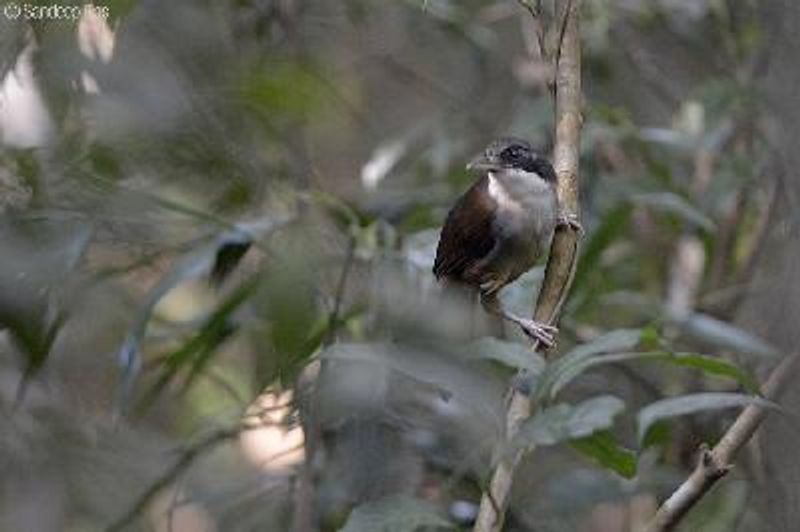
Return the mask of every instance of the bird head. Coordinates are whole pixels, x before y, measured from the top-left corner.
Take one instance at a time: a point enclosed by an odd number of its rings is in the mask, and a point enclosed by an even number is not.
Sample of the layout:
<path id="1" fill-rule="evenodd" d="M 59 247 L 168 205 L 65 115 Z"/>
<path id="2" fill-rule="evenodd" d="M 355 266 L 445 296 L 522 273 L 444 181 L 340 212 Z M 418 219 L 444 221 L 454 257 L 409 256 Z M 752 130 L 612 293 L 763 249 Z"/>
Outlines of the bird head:
<path id="1" fill-rule="evenodd" d="M 545 181 L 554 183 L 556 179 L 555 171 L 548 160 L 536 152 L 528 142 L 517 138 L 510 137 L 496 140 L 489 144 L 483 153 L 474 158 L 467 166 L 468 170 L 496 171 L 515 170 L 536 174 Z"/>

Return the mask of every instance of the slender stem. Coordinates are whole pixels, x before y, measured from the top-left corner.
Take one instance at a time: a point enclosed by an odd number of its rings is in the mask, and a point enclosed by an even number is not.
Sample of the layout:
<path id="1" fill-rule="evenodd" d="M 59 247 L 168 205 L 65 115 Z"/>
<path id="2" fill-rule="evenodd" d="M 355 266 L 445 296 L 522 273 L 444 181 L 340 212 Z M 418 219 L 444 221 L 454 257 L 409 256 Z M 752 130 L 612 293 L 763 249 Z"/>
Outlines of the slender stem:
<path id="1" fill-rule="evenodd" d="M 749 441 L 768 414 L 768 410 L 761 406 L 754 404 L 745 407 L 733 424 L 713 449 L 703 446 L 700 451 L 701 455 L 697 465 L 689 476 L 661 506 L 647 527 L 647 532 L 659 532 L 672 530 L 689 511 L 710 489 L 716 482 L 727 474 L 741 448 Z M 763 387 L 764 394 L 767 398 L 776 399 L 790 379 L 800 356 L 794 355 L 784 359 L 771 373 Z"/>
<path id="2" fill-rule="evenodd" d="M 348 240 L 344 263 L 335 290 L 333 306 L 328 319 L 328 329 L 324 343 L 327 345 L 331 344 L 335 339 L 344 296 L 348 278 L 352 269 L 355 257 L 356 246 L 357 244 L 355 237 L 351 235 Z"/>
<path id="3" fill-rule="evenodd" d="M 211 433 L 193 445 L 185 448 L 177 460 L 157 479 L 142 493 L 138 496 L 132 506 L 116 521 L 106 528 L 106 532 L 118 532 L 123 530 L 133 523 L 159 494 L 179 477 L 201 456 L 218 445 L 233 439 L 237 437 L 244 428 L 238 426 L 237 427 L 221 429 Z"/>
<path id="4" fill-rule="evenodd" d="M 555 70 L 555 132 L 554 167 L 558 176 L 558 193 L 560 208 L 564 214 L 578 215 L 578 197 L 579 141 L 582 122 L 581 107 L 581 64 L 579 22 L 580 0 L 557 3 L 558 11 L 554 19 L 560 24 L 555 29 L 558 35 Z M 564 226 L 557 230 L 553 240 L 542 286 L 537 299 L 534 320 L 555 323 L 568 293 L 575 272 L 580 234 L 574 227 Z M 514 474 L 522 455 L 522 451 L 510 454 L 504 453 L 493 472 L 487 489 L 483 495 L 473 532 L 499 532 L 502 528 L 510 497 Z M 506 440 L 513 438 L 523 422 L 531 416 L 533 409 L 530 398 L 512 385 L 509 391 L 506 415 Z M 536 343 L 533 349 L 540 349 Z"/>

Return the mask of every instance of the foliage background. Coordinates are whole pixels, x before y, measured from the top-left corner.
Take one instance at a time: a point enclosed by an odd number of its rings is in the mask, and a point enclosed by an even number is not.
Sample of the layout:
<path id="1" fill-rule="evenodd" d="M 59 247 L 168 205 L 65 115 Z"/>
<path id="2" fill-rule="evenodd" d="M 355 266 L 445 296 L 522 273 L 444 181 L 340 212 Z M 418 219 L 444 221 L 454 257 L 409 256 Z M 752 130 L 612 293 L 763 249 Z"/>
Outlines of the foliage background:
<path id="1" fill-rule="evenodd" d="M 0 15 L 0 369 L 0 528 L 4 530 L 410 530 L 421 527 L 468 527 L 503 423 L 503 395 L 512 368 L 527 367 L 534 390 L 554 406 L 529 427 L 519 445 L 541 444 L 517 476 L 508 530 L 637 530 L 692 467 L 699 443 L 715 441 L 736 413 L 711 396 L 689 396 L 688 417 L 662 402 L 664 418 L 641 438 L 641 409 L 664 398 L 702 392 L 745 392 L 797 344 L 798 261 L 796 53 L 800 7 L 789 1 L 586 0 L 583 13 L 585 116 L 582 152 L 582 217 L 587 233 L 558 348 L 573 366 L 549 364 L 528 354 L 517 331 L 507 330 L 507 339 L 476 338 L 497 332 L 460 304 L 441 299 L 430 273 L 438 228 L 452 200 L 471 182 L 463 164 L 491 138 L 512 133 L 550 149 L 553 106 L 531 19 L 515 2 L 246 0 L 222 2 L 108 1 L 108 21 L 13 21 Z M 691 515 L 684 530 L 794 530 L 800 472 L 793 456 L 798 434 L 790 416 L 772 416 L 733 472 Z M 529 313 L 542 271 L 534 271 L 506 293 L 507 303 Z M 782 402 L 790 413 L 799 398 L 791 389 Z"/>

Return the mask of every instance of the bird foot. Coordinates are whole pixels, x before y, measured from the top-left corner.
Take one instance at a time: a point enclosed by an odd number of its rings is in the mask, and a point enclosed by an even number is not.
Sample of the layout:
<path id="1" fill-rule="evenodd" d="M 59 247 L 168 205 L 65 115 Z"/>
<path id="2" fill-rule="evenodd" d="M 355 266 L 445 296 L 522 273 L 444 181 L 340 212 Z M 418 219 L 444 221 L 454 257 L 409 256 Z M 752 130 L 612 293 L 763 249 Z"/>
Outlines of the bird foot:
<path id="1" fill-rule="evenodd" d="M 520 320 L 518 323 L 524 333 L 532 339 L 540 342 L 547 348 L 552 348 L 555 344 L 555 336 L 558 332 L 558 328 L 554 326 L 532 320 Z"/>
<path id="2" fill-rule="evenodd" d="M 577 215 L 573 213 L 560 213 L 557 218 L 557 226 L 565 226 L 570 228 L 583 235 L 585 232 L 581 224 Z"/>

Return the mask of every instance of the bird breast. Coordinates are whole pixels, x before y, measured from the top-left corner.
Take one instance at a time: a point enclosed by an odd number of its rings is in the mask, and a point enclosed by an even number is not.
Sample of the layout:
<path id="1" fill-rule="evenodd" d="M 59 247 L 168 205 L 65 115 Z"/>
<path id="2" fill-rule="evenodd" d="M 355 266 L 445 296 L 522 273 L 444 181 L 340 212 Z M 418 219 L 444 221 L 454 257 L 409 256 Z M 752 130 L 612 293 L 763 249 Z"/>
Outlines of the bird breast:
<path id="1" fill-rule="evenodd" d="M 497 203 L 496 217 L 494 222 L 496 234 L 500 235 L 511 248 L 506 251 L 518 256 L 515 258 L 524 262 L 529 269 L 547 249 L 555 227 L 558 209 L 555 187 L 534 173 L 515 170 L 489 173 L 488 192 Z"/>

